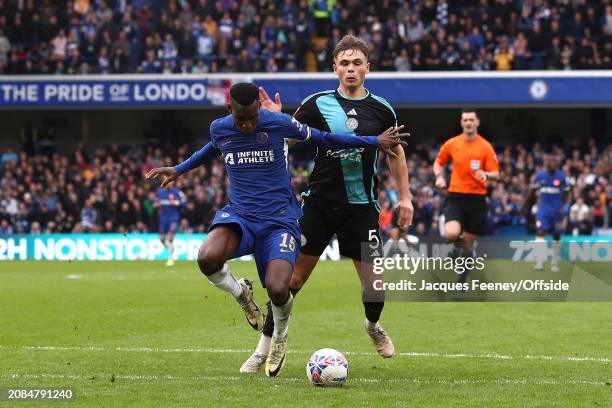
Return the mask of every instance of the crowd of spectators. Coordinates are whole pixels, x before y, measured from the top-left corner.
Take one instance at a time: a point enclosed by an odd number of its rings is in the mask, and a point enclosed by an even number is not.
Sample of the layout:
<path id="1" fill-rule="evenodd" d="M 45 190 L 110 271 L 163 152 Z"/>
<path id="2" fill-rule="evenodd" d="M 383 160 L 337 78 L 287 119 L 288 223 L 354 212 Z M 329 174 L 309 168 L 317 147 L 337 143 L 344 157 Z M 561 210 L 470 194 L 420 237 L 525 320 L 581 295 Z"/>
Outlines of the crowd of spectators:
<path id="1" fill-rule="evenodd" d="M 163 165 L 172 165 L 186 158 L 194 148 L 184 144 L 179 147 L 146 145 L 118 146 L 113 144 L 105 147 L 79 148 L 67 155 L 40 150 L 37 145 L 27 145 L 16 151 L 9 147 L 0 151 L 0 234 L 20 233 L 103 232 L 133 233 L 156 232 L 158 220 L 155 196 L 159 183 L 145 181 L 143 177 L 150 169 Z M 571 189 L 564 208 L 566 234 L 590 234 L 595 227 L 610 227 L 612 188 L 612 145 L 601 151 L 591 139 L 588 144 L 563 149 L 557 145 L 545 150 L 559 156 Z M 534 232 L 533 209 L 522 215 L 519 210 L 537 171 L 542 169 L 543 146 L 536 144 L 532 146 L 516 145 L 504 147 L 498 152 L 501 168 L 501 180 L 491 184 L 489 197 L 490 211 L 487 222 L 490 234 Z M 186 194 L 187 204 L 181 211 L 180 232 L 205 232 L 217 210 L 226 204 L 228 181 L 222 160 L 215 160 L 210 165 L 201 167 L 182 177 L 176 185 Z M 414 197 L 414 221 L 409 233 L 421 236 L 439 234 L 441 212 L 446 192 L 435 189 L 432 165 L 439 146 L 414 145 L 409 147 L 407 156 L 411 190 Z M 398 192 L 381 156 L 379 175 L 380 179 L 381 229 L 388 234 L 394 227 L 393 208 L 398 199 Z M 290 155 L 289 164 L 293 174 L 292 183 L 297 196 L 306 190 L 313 161 L 297 160 Z"/>
<path id="2" fill-rule="evenodd" d="M 602 149 L 597 147 L 592 138 L 585 145 L 561 147 L 557 145 L 545 147 L 538 143 L 528 146 L 520 144 L 505 146 L 495 145 L 500 165 L 500 180 L 491 182 L 487 199 L 489 207 L 487 220 L 488 234 L 510 234 L 514 235 L 535 234 L 535 214 L 537 210 L 537 204 L 521 212 L 522 206 L 538 172 L 544 169 L 544 155 L 551 153 L 556 156 L 571 188 L 565 199 L 563 210 L 563 232 L 572 235 L 590 235 L 595 228 L 607 228 L 611 227 L 612 201 L 612 144 Z M 413 205 L 415 210 L 413 224 L 409 232 L 417 236 L 430 235 L 442 235 L 440 225 L 446 193 L 434 187 L 433 163 L 439 147 L 417 145 L 412 148 L 407 160 L 411 187 L 414 196 Z M 383 171 L 381 198 L 381 228 L 389 234 L 394 228 L 393 206 L 397 199 L 397 193 L 392 180 Z"/>
<path id="3" fill-rule="evenodd" d="M 612 0 L 323 0 L 0 0 L 0 74 L 181 73 L 331 71 L 330 49 L 344 34 L 351 33 L 360 37 L 369 45 L 372 69 L 383 71 L 574 69 L 612 69 Z"/>

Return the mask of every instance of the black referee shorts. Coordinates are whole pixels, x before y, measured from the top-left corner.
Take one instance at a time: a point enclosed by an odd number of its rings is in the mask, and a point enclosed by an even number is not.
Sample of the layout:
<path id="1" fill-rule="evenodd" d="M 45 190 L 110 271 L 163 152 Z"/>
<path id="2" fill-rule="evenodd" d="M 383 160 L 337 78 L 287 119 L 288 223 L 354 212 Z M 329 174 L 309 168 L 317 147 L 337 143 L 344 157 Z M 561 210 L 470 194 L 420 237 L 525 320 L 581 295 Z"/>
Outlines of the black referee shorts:
<path id="1" fill-rule="evenodd" d="M 449 193 L 444 208 L 445 222 L 454 221 L 458 221 L 462 226 L 462 230 L 468 233 L 481 236 L 485 235 L 487 230 L 487 216 L 488 208 L 485 195 L 471 194 Z"/>
<path id="2" fill-rule="evenodd" d="M 379 212 L 374 204 L 351 204 L 339 205 L 305 199 L 302 209 L 304 214 L 299 221 L 302 233 L 301 252 L 307 255 L 320 256 L 335 233 L 339 244 L 340 254 L 345 257 L 364 262 L 371 261 L 371 253 L 362 260 L 361 249 L 361 243 L 377 244 L 379 250 L 382 249 L 379 222 Z"/>

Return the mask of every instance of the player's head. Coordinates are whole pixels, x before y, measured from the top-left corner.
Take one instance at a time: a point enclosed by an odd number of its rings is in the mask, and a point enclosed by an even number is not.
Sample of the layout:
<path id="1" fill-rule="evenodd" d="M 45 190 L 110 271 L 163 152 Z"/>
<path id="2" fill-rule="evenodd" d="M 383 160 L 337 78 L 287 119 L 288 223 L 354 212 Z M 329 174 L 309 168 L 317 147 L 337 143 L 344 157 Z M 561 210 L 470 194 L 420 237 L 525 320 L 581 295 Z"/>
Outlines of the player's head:
<path id="1" fill-rule="evenodd" d="M 463 131 L 465 135 L 471 136 L 476 134 L 478 127 L 480 123 L 478 114 L 476 110 L 471 108 L 467 108 L 462 110 L 461 115 L 460 124 Z"/>
<path id="2" fill-rule="evenodd" d="M 553 154 L 546 154 L 544 158 L 546 167 L 549 172 L 553 172 L 557 170 L 558 166 L 558 164 L 557 157 Z"/>
<path id="3" fill-rule="evenodd" d="M 259 91 L 258 87 L 254 83 L 242 83 L 234 84 L 230 89 L 230 102 L 228 105 L 228 109 L 232 116 L 237 129 L 244 133 L 251 133 L 256 129 L 259 117 L 260 106 Z"/>
<path id="4" fill-rule="evenodd" d="M 342 86 L 355 89 L 363 86 L 365 76 L 369 71 L 370 64 L 368 63 L 369 52 L 367 44 L 359 38 L 351 35 L 345 35 L 336 45 L 333 51 L 333 68 Z"/>

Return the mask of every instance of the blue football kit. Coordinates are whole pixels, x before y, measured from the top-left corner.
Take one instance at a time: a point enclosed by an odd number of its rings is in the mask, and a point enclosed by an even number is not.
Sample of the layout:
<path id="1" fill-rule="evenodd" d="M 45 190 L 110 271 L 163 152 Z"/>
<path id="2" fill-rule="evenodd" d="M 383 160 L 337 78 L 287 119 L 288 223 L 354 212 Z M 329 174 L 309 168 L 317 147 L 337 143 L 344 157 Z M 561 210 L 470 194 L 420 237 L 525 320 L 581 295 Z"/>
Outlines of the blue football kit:
<path id="1" fill-rule="evenodd" d="M 211 158 L 222 155 L 230 181 L 229 204 L 217 212 L 211 226 L 211 230 L 220 225 L 232 225 L 240 235 L 240 243 L 233 258 L 254 254 L 261 283 L 265 288 L 265 275 L 268 262 L 277 259 L 284 259 L 294 266 L 300 249 L 300 228 L 298 222 L 302 212 L 291 186 L 291 177 L 287 157 L 288 151 L 287 138 L 303 142 L 312 141 L 321 146 L 337 149 L 341 148 L 377 146 L 377 136 L 350 136 L 322 132 L 302 124 L 290 116 L 261 109 L 256 129 L 251 133 L 243 133 L 237 129 L 231 115 L 213 121 L 210 127 L 211 141 L 187 160 L 174 168 L 181 174 L 198 167 Z"/>
<path id="2" fill-rule="evenodd" d="M 567 191 L 568 187 L 564 173 L 559 170 L 551 173 L 547 170 L 543 170 L 537 174 L 535 181 L 535 186 L 539 192 L 539 202 L 536 214 L 536 226 L 538 234 L 550 233 L 551 234 L 558 234 L 557 228 L 557 224 L 562 221 L 563 193 Z"/>
<path id="3" fill-rule="evenodd" d="M 159 234 L 173 233 L 176 232 L 180 219 L 179 208 L 185 205 L 185 195 L 177 188 L 160 188 L 157 192 L 157 198 L 160 205 L 159 212 Z"/>

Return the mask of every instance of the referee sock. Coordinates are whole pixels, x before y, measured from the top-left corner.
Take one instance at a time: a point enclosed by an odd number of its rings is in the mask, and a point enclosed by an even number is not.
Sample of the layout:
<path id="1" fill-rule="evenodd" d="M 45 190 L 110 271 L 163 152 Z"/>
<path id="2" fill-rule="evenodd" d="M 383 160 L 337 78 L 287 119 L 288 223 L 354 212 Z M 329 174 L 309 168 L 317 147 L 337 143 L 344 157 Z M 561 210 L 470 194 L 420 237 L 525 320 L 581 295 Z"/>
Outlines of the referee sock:
<path id="1" fill-rule="evenodd" d="M 262 337 L 266 337 L 271 338 L 273 334 L 274 330 L 274 323 L 273 314 L 270 300 L 267 304 L 268 308 L 268 311 L 265 322 L 264 327 L 262 331 Z M 300 289 L 301 288 L 289 288 L 291 295 L 295 298 Z M 261 344 L 261 338 L 260 341 Z"/>
<path id="2" fill-rule="evenodd" d="M 452 244 L 453 248 L 449 254 L 450 258 L 456 258 L 463 255 L 464 251 L 464 247 L 463 238 L 461 235 L 453 241 L 448 241 Z"/>

